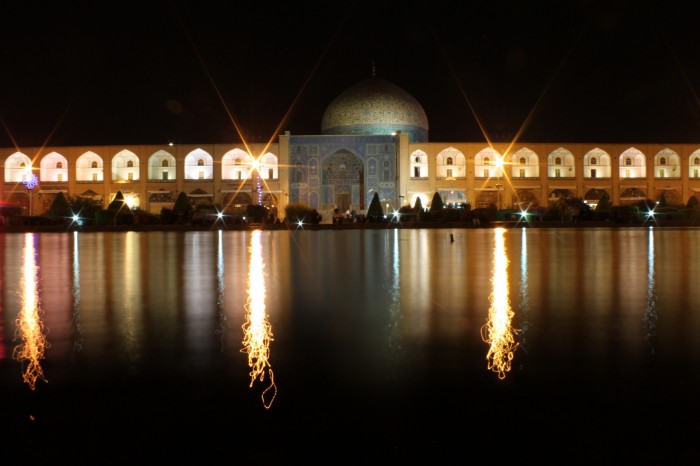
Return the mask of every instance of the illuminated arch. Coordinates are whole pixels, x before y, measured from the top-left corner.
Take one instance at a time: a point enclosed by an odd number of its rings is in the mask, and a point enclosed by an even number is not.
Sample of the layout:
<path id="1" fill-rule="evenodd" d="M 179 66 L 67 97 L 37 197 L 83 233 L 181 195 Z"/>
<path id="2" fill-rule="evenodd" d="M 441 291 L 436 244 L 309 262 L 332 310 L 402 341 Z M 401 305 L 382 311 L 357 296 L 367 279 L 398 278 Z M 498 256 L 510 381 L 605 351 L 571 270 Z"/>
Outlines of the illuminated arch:
<path id="1" fill-rule="evenodd" d="M 137 155 L 128 150 L 122 150 L 116 154 L 112 159 L 112 181 L 117 182 L 132 182 L 140 179 L 140 161 Z M 129 165 L 133 165 L 130 168 Z"/>
<path id="2" fill-rule="evenodd" d="M 31 173 L 32 167 L 32 161 L 28 156 L 20 152 L 15 152 L 8 157 L 5 161 L 5 169 L 4 178 L 5 182 L 21 183 L 23 181 L 25 174 Z"/>
<path id="3" fill-rule="evenodd" d="M 619 174 L 620 178 L 646 178 L 646 159 L 643 153 L 634 147 L 631 147 L 624 151 L 619 157 Z"/>
<path id="4" fill-rule="evenodd" d="M 464 155 L 458 150 L 452 147 L 448 147 L 436 155 L 436 175 L 438 178 L 453 179 L 462 179 L 466 178 L 466 160 Z"/>
<path id="5" fill-rule="evenodd" d="M 548 178 L 568 178 L 575 177 L 576 174 L 575 169 L 575 158 L 573 154 L 566 149 L 559 147 L 548 155 Z"/>
<path id="6" fill-rule="evenodd" d="M 474 174 L 475 178 L 487 178 L 499 176 L 496 171 L 498 165 L 496 163 L 502 159 L 501 155 L 495 150 L 491 148 L 484 148 L 476 154 L 474 159 L 475 169 Z"/>
<path id="7" fill-rule="evenodd" d="M 429 176 L 428 157 L 424 151 L 420 150 L 416 150 L 409 156 L 410 164 L 410 177 L 414 179 L 426 178 Z"/>
<path id="8" fill-rule="evenodd" d="M 535 152 L 530 149 L 525 147 L 520 149 L 511 155 L 511 178 L 534 178 L 539 177 L 539 157 Z"/>
<path id="9" fill-rule="evenodd" d="M 68 167 L 67 159 L 62 155 L 56 152 L 51 152 L 42 157 L 40 164 L 40 181 L 45 182 L 68 182 Z"/>
<path id="10" fill-rule="evenodd" d="M 583 176 L 587 179 L 594 179 L 598 178 L 607 179 L 612 176 L 611 157 L 607 152 L 599 148 L 593 148 L 583 156 Z"/>
<path id="11" fill-rule="evenodd" d="M 87 151 L 78 157 L 76 161 L 76 181 L 92 181 L 99 182 L 103 181 L 103 159 L 97 154 L 91 151 Z"/>
<path id="12" fill-rule="evenodd" d="M 200 148 L 191 151 L 184 159 L 185 173 L 185 180 L 209 180 L 213 179 L 213 158 L 209 153 Z"/>
<path id="13" fill-rule="evenodd" d="M 159 180 L 163 181 L 168 180 L 176 181 L 176 160 L 174 156 L 165 150 L 159 150 L 151 155 L 148 161 L 148 179 L 154 181 Z"/>
<path id="14" fill-rule="evenodd" d="M 238 148 L 226 152 L 222 158 L 222 179 L 229 180 L 233 180 L 237 179 L 244 180 L 249 178 L 253 163 L 253 159 L 250 154 Z"/>

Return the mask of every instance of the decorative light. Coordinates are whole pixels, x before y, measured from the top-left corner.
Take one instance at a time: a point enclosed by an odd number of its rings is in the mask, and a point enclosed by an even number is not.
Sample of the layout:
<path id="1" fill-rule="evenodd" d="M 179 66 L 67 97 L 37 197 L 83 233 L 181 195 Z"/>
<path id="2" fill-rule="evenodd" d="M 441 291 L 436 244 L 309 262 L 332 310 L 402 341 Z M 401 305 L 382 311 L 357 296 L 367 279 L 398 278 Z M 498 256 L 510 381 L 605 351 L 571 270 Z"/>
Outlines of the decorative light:
<path id="1" fill-rule="evenodd" d="M 38 184 L 38 178 L 36 174 L 29 172 L 23 176 L 22 183 L 30 190 L 34 189 Z"/>

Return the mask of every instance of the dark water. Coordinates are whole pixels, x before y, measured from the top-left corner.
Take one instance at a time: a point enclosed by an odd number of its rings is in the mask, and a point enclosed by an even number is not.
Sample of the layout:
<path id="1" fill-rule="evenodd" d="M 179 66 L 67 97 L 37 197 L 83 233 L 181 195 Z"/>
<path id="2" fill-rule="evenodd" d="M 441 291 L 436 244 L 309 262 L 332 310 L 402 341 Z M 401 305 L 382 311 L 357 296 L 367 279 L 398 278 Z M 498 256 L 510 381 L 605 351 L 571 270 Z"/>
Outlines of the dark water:
<path id="1" fill-rule="evenodd" d="M 700 452 L 700 229 L 531 229 L 94 233 L 0 235 L 0 381 L 2 389 L 0 464 L 184 464 L 373 463 L 376 459 L 489 464 L 517 461 L 540 464 L 699 464 Z M 505 357 L 489 351 L 505 348 Z"/>

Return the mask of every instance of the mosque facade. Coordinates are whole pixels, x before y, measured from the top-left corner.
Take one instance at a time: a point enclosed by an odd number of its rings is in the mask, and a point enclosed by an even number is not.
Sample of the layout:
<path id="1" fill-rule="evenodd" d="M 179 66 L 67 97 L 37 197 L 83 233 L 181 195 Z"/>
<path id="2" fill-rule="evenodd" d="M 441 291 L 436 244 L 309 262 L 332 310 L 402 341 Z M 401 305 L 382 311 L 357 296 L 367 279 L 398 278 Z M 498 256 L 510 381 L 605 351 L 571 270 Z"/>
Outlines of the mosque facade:
<path id="1" fill-rule="evenodd" d="M 106 205 L 121 191 L 130 205 L 156 214 L 173 205 L 180 192 L 185 192 L 193 205 L 211 204 L 228 214 L 241 214 L 249 204 L 266 205 L 281 219 L 286 205 L 295 201 L 316 209 L 328 220 L 335 209 L 364 213 L 376 192 L 386 213 L 416 202 L 418 197 L 426 208 L 437 191 L 445 204 L 506 208 L 545 206 L 567 197 L 580 198 L 593 206 L 606 194 L 614 206 L 664 198 L 669 205 L 685 205 L 693 197 L 700 197 L 700 144 L 646 144 L 542 143 L 430 142 L 428 119 L 421 105 L 404 90 L 387 81 L 374 76 L 346 90 L 330 103 L 322 118 L 320 135 L 280 134 L 272 144 L 229 144 L 86 146 L 26 148 L 0 148 L 2 181 L 0 185 L 0 202 L 23 205 L 28 215 L 40 215 L 48 210 L 56 195 L 90 197 Z"/>

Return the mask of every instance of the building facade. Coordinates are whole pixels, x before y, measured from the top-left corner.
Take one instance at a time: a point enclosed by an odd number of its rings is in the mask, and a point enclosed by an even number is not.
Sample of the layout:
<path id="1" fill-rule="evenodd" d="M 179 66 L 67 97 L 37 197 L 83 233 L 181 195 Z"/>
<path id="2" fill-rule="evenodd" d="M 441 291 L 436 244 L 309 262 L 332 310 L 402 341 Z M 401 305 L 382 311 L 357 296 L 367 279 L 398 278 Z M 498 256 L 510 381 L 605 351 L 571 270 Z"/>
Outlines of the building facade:
<path id="1" fill-rule="evenodd" d="M 399 87 L 373 76 L 344 92 L 330 104 L 324 113 L 320 135 L 280 134 L 272 144 L 231 144 L 43 147 L 39 148 L 0 148 L 1 171 L 0 201 L 22 205 L 29 216 L 46 213 L 57 194 L 88 197 L 107 205 L 120 190 L 130 206 L 155 213 L 172 206 L 180 192 L 185 192 L 193 205 L 210 203 L 229 215 L 243 212 L 248 204 L 266 205 L 278 218 L 283 218 L 285 205 L 293 201 L 317 209 L 326 220 L 335 209 L 364 213 L 376 192 L 386 213 L 420 200 L 426 208 L 437 191 L 445 204 L 467 204 L 473 208 L 492 206 L 503 208 L 546 206 L 565 197 L 580 198 L 593 206 L 606 194 L 615 206 L 663 198 L 671 205 L 686 205 L 692 196 L 700 198 L 700 144 L 646 144 L 433 142 L 428 141 L 428 120 L 419 103 Z"/>

